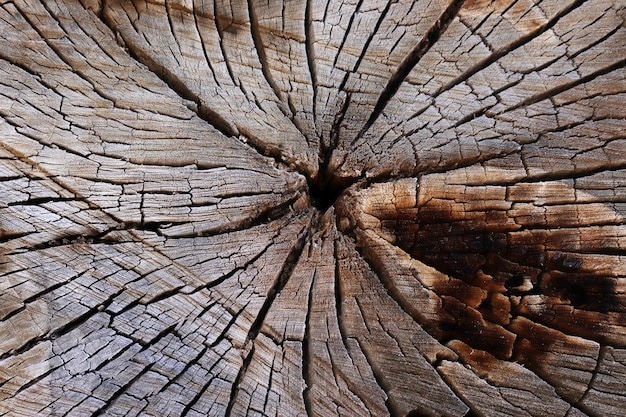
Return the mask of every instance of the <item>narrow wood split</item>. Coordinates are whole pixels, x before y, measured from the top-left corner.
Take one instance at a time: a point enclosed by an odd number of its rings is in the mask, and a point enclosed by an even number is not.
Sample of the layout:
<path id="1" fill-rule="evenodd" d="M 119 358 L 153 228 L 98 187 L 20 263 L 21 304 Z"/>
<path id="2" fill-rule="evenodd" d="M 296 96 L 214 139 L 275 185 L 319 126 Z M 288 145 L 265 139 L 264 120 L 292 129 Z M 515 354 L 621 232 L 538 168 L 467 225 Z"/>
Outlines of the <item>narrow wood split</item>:
<path id="1" fill-rule="evenodd" d="M 304 416 L 624 416 L 626 396 L 626 162 L 624 154 L 626 119 L 626 6 L 620 1 L 377 1 L 38 0 L 10 0 L 0 6 L 0 416 Z"/>

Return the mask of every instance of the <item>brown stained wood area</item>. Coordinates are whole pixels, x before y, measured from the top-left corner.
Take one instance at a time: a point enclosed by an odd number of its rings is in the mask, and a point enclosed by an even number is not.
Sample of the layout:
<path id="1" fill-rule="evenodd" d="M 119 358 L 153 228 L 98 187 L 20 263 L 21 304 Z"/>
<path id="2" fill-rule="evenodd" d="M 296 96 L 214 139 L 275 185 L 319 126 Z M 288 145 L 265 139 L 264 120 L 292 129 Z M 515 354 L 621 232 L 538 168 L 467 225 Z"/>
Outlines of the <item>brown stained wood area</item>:
<path id="1" fill-rule="evenodd" d="M 623 417 L 626 413 L 626 5 L 623 0 L 527 0 L 347 1 L 298 0 L 0 0 L 0 416 L 500 416 Z"/>
<path id="2" fill-rule="evenodd" d="M 454 279 L 436 283 L 432 290 L 445 298 L 436 331 L 440 339 L 456 338 L 501 358 L 524 354 L 513 350 L 514 339 L 503 332 L 520 313 L 518 307 L 524 296 L 543 295 L 552 297 L 577 309 L 602 313 L 624 313 L 626 305 L 617 285 L 619 280 L 583 267 L 584 256 L 567 252 L 557 253 L 546 249 L 545 236 L 530 236 L 513 242 L 504 226 L 507 222 L 506 212 L 496 210 L 473 213 L 478 215 L 467 216 L 462 205 L 429 202 L 415 211 L 399 212 L 390 219 L 383 218 L 396 239 L 394 244 L 415 258 Z M 589 334 L 597 323 L 590 320 L 570 327 L 563 325 L 568 334 Z M 548 349 L 552 342 L 548 333 L 537 331 L 538 344 Z M 569 231 L 559 239 L 575 240 L 580 231 Z M 541 323 L 549 323 L 553 318 L 540 315 L 534 318 Z M 594 338 L 602 340 L 602 332 L 598 332 Z M 472 308 L 473 314 L 468 314 L 467 306 Z M 490 326 L 484 321 L 498 325 Z M 519 346 L 524 351 L 527 346 Z"/>

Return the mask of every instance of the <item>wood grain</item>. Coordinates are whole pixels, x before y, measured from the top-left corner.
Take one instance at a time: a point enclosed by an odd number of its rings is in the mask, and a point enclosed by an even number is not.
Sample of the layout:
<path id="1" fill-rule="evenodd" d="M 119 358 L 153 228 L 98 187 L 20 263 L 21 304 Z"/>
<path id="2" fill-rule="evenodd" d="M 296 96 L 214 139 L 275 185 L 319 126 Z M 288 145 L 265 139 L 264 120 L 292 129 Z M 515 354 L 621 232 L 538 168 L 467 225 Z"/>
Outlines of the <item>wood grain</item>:
<path id="1" fill-rule="evenodd" d="M 510 0 L 356 1 L 280 0 L 11 0 L 0 2 L 0 416 L 624 416 L 626 397 L 626 6 L 623 0 Z"/>

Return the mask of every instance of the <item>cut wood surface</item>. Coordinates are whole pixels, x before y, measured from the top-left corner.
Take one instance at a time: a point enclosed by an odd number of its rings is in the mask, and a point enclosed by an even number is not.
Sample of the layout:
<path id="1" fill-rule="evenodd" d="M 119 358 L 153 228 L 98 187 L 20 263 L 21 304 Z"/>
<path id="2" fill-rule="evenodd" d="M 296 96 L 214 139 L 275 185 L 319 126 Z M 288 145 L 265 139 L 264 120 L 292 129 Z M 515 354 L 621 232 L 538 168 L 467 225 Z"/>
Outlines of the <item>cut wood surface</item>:
<path id="1" fill-rule="evenodd" d="M 624 417 L 626 409 L 626 4 L 625 0 L 321 0 L 0 0 L 0 416 L 594 416 Z"/>

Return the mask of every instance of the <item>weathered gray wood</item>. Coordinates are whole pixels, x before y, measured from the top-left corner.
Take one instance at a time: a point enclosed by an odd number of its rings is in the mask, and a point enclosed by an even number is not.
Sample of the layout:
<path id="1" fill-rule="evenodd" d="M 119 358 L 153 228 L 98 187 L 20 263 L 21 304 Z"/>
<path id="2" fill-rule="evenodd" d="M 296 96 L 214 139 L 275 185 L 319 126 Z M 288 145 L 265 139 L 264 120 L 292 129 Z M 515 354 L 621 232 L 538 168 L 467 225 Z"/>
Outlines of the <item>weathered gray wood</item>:
<path id="1" fill-rule="evenodd" d="M 0 416 L 303 416 L 510 416 L 623 416 L 626 412 L 626 79 L 626 3 L 622 0 L 382 1 L 34 0 L 0 1 Z"/>

